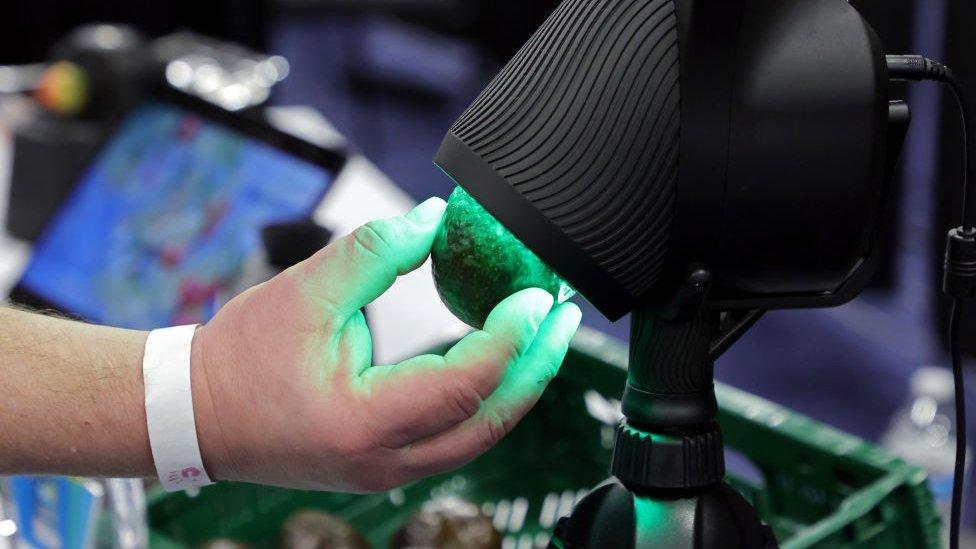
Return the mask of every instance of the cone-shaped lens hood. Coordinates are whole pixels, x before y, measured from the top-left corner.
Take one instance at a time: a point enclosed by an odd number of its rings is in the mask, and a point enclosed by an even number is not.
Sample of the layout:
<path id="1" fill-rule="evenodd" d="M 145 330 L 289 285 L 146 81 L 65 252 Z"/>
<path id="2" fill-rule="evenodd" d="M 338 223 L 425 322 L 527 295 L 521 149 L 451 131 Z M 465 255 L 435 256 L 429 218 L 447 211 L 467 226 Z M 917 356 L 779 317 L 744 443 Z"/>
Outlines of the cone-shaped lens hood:
<path id="1" fill-rule="evenodd" d="M 710 304 L 723 307 L 790 307 L 835 304 L 854 296 L 865 283 L 876 248 L 885 193 L 886 146 L 889 140 L 889 107 L 883 51 L 872 30 L 845 0 L 566 0 L 452 127 L 435 159 L 438 165 L 611 320 L 669 297 L 692 266 L 703 266 L 714 276 Z"/>

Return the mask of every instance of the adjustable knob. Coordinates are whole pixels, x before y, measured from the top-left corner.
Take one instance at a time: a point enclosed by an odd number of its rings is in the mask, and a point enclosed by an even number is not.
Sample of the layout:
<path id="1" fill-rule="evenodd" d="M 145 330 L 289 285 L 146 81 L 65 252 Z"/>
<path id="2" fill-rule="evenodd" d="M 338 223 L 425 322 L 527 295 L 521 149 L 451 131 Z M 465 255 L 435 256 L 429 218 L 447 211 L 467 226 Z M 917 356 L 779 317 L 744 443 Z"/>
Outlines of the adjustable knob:
<path id="1" fill-rule="evenodd" d="M 722 480 L 725 475 L 725 469 L 722 439 L 718 426 L 714 424 L 700 431 L 684 433 L 679 435 L 667 435 L 645 432 L 624 422 L 617 427 L 611 467 L 611 473 L 630 489 L 690 489 L 708 486 Z"/>

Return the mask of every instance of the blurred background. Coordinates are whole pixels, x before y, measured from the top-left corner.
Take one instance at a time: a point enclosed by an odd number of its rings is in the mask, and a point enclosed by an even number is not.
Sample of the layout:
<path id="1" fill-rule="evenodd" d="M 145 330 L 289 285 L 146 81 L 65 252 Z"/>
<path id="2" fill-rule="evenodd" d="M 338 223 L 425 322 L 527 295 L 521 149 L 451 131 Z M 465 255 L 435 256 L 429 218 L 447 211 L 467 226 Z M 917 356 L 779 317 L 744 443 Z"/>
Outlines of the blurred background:
<path id="1" fill-rule="evenodd" d="M 453 186 L 430 162 L 446 130 L 494 74 L 559 3 L 553 0 L 186 0 L 132 2 L 119 0 L 6 0 L 0 14 L 0 123 L 11 154 L 0 154 L 0 175 L 10 173 L 5 257 L 0 268 L 13 287 L 36 239 L 61 207 L 120 115 L 139 102 L 146 81 L 160 80 L 230 111 L 269 111 L 296 132 L 315 135 L 319 143 L 349 157 L 361 179 L 394 210 L 433 195 L 447 197 Z M 944 235 L 959 217 L 958 184 L 962 171 L 962 146 L 957 107 L 944 89 L 929 83 L 898 88 L 914 113 L 897 180 L 896 231 L 888 242 L 884 264 L 869 292 L 838 309 L 771 312 L 716 366 L 719 380 L 930 465 L 937 499 L 945 499 L 945 463 L 954 437 L 946 351 L 947 306 L 937 292 Z M 976 6 L 968 0 L 851 0 L 880 34 L 890 53 L 917 53 L 948 62 L 976 97 L 976 49 L 970 35 L 976 24 Z M 44 88 L 53 61 L 73 58 L 99 75 L 82 108 Z M 611 325 L 590 307 L 583 318 L 587 327 L 625 343 L 628 338 L 628 320 Z M 233 66 L 261 67 L 272 75 L 242 92 Z M 356 225 L 333 211 L 317 216 L 331 235 Z M 201 56 L 225 71 L 220 85 L 201 84 Z M 351 191 L 348 207 L 362 214 L 387 211 L 363 209 L 370 196 Z M 976 318 L 969 318 L 965 342 L 969 356 L 976 355 Z M 398 322 L 383 311 L 373 311 L 370 322 Z M 926 436 L 926 450 L 919 455 L 915 436 Z M 917 418 L 921 402 L 933 410 L 925 419 Z M 966 507 L 970 524 L 976 519 L 976 506 Z M 391 355 L 408 348 L 391 343 Z M 454 334 L 460 328 L 451 324 L 442 334 Z"/>

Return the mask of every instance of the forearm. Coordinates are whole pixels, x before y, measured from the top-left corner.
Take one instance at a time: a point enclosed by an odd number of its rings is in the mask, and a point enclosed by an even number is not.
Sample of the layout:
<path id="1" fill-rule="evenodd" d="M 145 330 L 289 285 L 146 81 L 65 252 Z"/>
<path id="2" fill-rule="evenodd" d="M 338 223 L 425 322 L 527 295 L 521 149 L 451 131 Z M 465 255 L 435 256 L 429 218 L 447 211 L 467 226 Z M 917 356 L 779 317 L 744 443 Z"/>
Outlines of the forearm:
<path id="1" fill-rule="evenodd" d="M 57 474 L 95 476 L 152 476 L 154 472 L 146 425 L 141 365 L 147 333 L 100 327 L 0 307 L 0 474 Z"/>

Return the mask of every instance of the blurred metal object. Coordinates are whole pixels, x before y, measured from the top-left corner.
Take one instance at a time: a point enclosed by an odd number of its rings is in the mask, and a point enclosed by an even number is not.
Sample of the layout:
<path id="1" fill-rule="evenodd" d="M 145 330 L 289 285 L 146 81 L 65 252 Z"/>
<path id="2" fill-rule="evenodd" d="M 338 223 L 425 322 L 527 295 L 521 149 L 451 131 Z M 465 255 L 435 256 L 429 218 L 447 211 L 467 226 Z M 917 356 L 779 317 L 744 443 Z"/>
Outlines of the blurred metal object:
<path id="1" fill-rule="evenodd" d="M 93 24 L 79 27 L 68 34 L 52 47 L 49 58 L 54 61 L 71 60 L 81 57 L 115 53 L 119 52 L 124 53 L 140 47 L 144 40 L 141 34 L 128 26 L 105 24 Z M 0 65 L 0 94 L 25 93 L 35 91 L 39 86 L 45 73 L 52 65 L 47 63 L 35 63 L 22 65 Z"/>
<path id="2" fill-rule="evenodd" d="M 230 111 L 237 111 L 263 104 L 270 95 L 272 87 L 287 78 L 291 67 L 285 57 L 264 55 L 239 45 L 213 39 L 190 32 L 180 32 L 159 39 L 151 46 L 154 58 L 165 65 L 165 79 L 167 84 L 181 91 L 201 98 Z"/>
<path id="3" fill-rule="evenodd" d="M 0 94 L 4 94 L 23 93 L 33 91 L 38 86 L 39 82 L 47 67 L 46 64 L 38 63 L 40 64 L 18 65 L 0 65 Z"/>
<path id="4" fill-rule="evenodd" d="M 131 26 L 100 23 L 81 26 L 69 32 L 53 46 L 49 55 L 50 65 L 38 83 L 35 97 L 46 109 L 58 115 L 84 118 L 94 120 L 107 120 L 136 104 L 159 70 L 149 54 L 149 39 Z"/>
<path id="5" fill-rule="evenodd" d="M 124 52 L 139 48 L 145 43 L 146 37 L 141 33 L 131 26 L 105 23 L 95 23 L 80 26 L 69 32 L 52 47 L 49 58 L 56 59 L 69 59 L 81 53 L 101 53 Z"/>
<path id="6" fill-rule="evenodd" d="M 131 106 L 147 85 L 163 82 L 181 91 L 198 97 L 230 111 L 237 111 L 262 104 L 268 99 L 273 86 L 286 78 L 291 67 L 283 57 L 264 55 L 239 44 L 213 38 L 187 31 L 178 32 L 150 41 L 133 28 L 122 25 L 94 24 L 80 27 L 70 33 L 52 49 L 51 59 L 55 61 L 68 60 L 78 65 L 87 76 L 92 88 L 91 109 L 99 113 Z"/>

